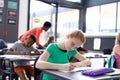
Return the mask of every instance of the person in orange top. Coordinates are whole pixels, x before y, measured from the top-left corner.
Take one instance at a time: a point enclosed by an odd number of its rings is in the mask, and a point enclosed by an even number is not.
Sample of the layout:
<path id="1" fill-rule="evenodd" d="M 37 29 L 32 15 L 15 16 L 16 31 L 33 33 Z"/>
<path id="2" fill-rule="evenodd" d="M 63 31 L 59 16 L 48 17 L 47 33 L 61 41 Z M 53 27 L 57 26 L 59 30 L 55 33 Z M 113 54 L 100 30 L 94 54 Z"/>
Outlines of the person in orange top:
<path id="1" fill-rule="evenodd" d="M 36 27 L 30 30 L 23 34 L 21 38 L 20 39 L 21 42 L 25 42 L 24 41 L 27 37 L 28 36 L 32 34 L 33 35 L 36 37 L 36 45 L 39 47 L 36 47 L 40 49 L 44 49 L 46 48 L 39 43 L 39 38 L 43 30 L 45 31 L 49 31 L 47 30 L 51 27 L 51 23 L 47 21 L 42 25 L 44 26 L 40 27 Z"/>

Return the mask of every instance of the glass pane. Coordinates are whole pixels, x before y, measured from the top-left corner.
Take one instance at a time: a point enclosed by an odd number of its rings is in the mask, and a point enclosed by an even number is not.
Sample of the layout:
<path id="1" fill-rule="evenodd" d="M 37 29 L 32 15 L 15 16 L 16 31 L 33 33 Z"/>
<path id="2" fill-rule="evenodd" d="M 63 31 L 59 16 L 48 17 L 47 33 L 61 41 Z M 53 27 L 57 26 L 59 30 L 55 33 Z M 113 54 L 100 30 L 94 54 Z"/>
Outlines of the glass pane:
<path id="1" fill-rule="evenodd" d="M 99 32 L 99 6 L 95 6 L 97 7 L 93 7 L 87 8 L 86 19 L 86 33 Z"/>
<path id="2" fill-rule="evenodd" d="M 100 27 L 100 32 L 111 32 L 109 33 L 114 32 L 115 32 L 115 28 L 116 18 L 116 3 L 111 3 L 113 4 L 102 5 L 101 8 L 101 14 Z"/>
<path id="3" fill-rule="evenodd" d="M 30 5 L 30 22 L 29 20 L 30 24 L 29 27 L 30 29 L 36 27 L 42 27 L 45 21 L 50 21 L 52 24 L 52 15 L 53 13 L 52 12 L 54 8 L 52 8 L 54 7 L 46 3 L 36 0 L 31 0 Z M 54 30 L 54 26 L 53 23 L 51 29 L 48 29 L 50 30 L 46 32 L 44 31 L 43 31 L 40 37 L 40 42 L 43 46 L 45 44 L 48 37 L 52 35 L 53 37 L 54 33 L 53 34 Z"/>
<path id="4" fill-rule="evenodd" d="M 30 28 L 42 26 L 45 21 L 51 21 L 51 11 L 53 8 L 51 5 L 44 3 L 40 1 L 35 0 L 31 0 L 30 5 L 30 16 L 31 14 L 30 19 Z"/>
<path id="5" fill-rule="evenodd" d="M 65 36 L 68 32 L 74 30 L 78 29 L 79 15 L 79 10 L 75 9 L 63 8 L 61 7 L 57 10 L 59 10 L 58 13 L 58 26 L 57 30 L 58 34 L 58 38 Z"/>
<path id="6" fill-rule="evenodd" d="M 117 30 L 119 33 L 120 29 L 120 1 L 118 4 L 118 15 L 117 26 Z"/>

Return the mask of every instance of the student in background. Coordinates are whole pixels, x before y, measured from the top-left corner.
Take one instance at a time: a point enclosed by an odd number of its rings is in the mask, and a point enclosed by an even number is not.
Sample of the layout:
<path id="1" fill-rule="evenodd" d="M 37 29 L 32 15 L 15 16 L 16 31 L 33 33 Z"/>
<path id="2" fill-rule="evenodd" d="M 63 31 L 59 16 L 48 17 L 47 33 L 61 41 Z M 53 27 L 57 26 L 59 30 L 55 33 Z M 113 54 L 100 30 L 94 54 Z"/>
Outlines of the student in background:
<path id="1" fill-rule="evenodd" d="M 56 43 L 52 43 L 49 45 L 48 46 L 41 56 L 39 58 L 37 61 L 36 66 L 36 68 L 41 69 L 53 69 L 57 70 L 70 71 L 74 69 L 75 67 L 86 66 L 90 66 L 91 64 L 92 63 L 80 54 L 79 53 L 76 49 L 78 48 L 85 43 L 86 39 L 82 31 L 78 30 L 74 30 L 76 31 L 73 31 L 67 35 L 66 35 L 65 39 L 64 39 L 60 42 Z M 43 80 L 54 80 L 56 79 L 51 76 L 46 74 L 45 74 L 43 76 Z M 80 62 L 71 63 L 70 64 L 69 59 L 73 56 L 79 60 Z"/>
<path id="2" fill-rule="evenodd" d="M 37 50 L 32 46 L 36 41 L 36 39 L 34 35 L 30 35 L 23 41 L 25 42 L 20 43 L 22 42 L 15 42 L 15 43 L 9 50 L 8 48 L 7 54 L 16 55 L 22 55 L 27 56 L 28 55 L 39 54 L 40 56 L 40 52 Z M 26 74 L 34 75 L 32 74 L 34 74 L 33 71 L 34 73 L 34 68 L 33 67 L 30 63 L 29 61 L 18 61 L 20 62 L 15 62 L 14 65 L 14 69 L 15 73 L 19 76 L 21 80 L 27 80 Z"/>
<path id="3" fill-rule="evenodd" d="M 46 48 L 39 43 L 40 38 L 39 40 L 41 34 L 43 30 L 46 31 L 48 31 L 51 26 L 51 23 L 47 21 L 42 25 L 44 26 L 40 27 L 37 27 L 33 28 L 25 33 L 24 33 L 20 39 L 20 41 L 24 42 L 23 41 L 27 38 L 26 37 L 31 34 L 35 36 L 36 38 L 36 42 L 37 48 L 41 49 L 45 49 Z"/>
<path id="4" fill-rule="evenodd" d="M 55 40 L 54 36 L 50 36 L 49 38 L 48 36 L 48 39 L 44 46 L 45 47 L 47 47 L 50 43 L 54 43 L 55 41 Z"/>
<path id="5" fill-rule="evenodd" d="M 88 50 L 80 46 L 81 47 L 77 48 L 77 51 L 81 54 L 89 53 L 88 52 Z M 71 57 L 70 60 L 70 62 L 79 62 L 79 60 L 74 57 Z"/>
<path id="6" fill-rule="evenodd" d="M 115 44 L 113 48 L 113 54 L 115 58 L 116 65 L 117 66 L 115 67 L 120 69 L 120 32 L 116 35 Z"/>
<path id="7" fill-rule="evenodd" d="M 80 48 L 77 48 L 78 52 L 81 54 L 88 53 L 88 50 L 82 47 L 78 47 Z"/>

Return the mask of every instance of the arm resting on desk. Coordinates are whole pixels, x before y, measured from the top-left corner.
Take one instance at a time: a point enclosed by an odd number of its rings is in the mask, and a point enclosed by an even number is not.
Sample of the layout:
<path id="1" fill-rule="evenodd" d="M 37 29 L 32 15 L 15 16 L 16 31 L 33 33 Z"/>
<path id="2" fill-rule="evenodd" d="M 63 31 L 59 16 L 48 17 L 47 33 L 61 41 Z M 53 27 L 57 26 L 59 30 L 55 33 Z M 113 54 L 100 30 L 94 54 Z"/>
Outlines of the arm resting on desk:
<path id="1" fill-rule="evenodd" d="M 71 71 L 76 67 L 71 64 L 73 63 L 60 64 L 56 64 L 43 61 L 39 61 L 38 63 L 37 61 L 36 68 L 41 69 L 51 69 L 58 70 Z M 41 65 L 42 65 L 42 66 L 41 67 Z"/>
<path id="2" fill-rule="evenodd" d="M 28 53 L 22 51 L 20 52 L 14 52 L 12 48 L 11 48 L 9 49 L 8 49 L 6 53 L 8 54 L 17 55 L 40 55 L 41 53 L 37 50 L 34 51 L 28 54 Z"/>
<path id="3" fill-rule="evenodd" d="M 9 49 L 8 49 L 6 53 L 12 55 L 10 54 L 15 55 L 26 55 L 26 52 L 21 52 L 23 51 L 19 52 L 14 52 L 12 48 L 11 48 Z"/>
<path id="4" fill-rule="evenodd" d="M 80 54 L 78 52 L 74 57 L 80 61 L 78 62 L 73 63 L 76 67 L 85 66 L 91 66 L 91 61 L 86 58 Z"/>
<path id="5" fill-rule="evenodd" d="M 73 63 L 60 64 L 52 63 L 46 61 L 50 55 L 46 50 L 39 58 L 37 61 L 36 66 L 35 64 L 36 68 L 41 69 L 52 69 L 59 70 L 70 71 L 74 69 L 75 67 L 82 66 L 86 66 L 91 65 L 91 62 L 85 58 L 81 56 L 82 57 L 76 57 L 78 58 L 82 58 L 78 60 L 81 60 L 81 62 Z M 79 53 L 78 54 L 79 56 Z M 77 56 L 77 55 L 76 54 L 76 56 Z M 41 65 L 42 65 L 42 66 L 41 67 Z"/>
<path id="6" fill-rule="evenodd" d="M 41 55 L 37 61 L 35 66 L 37 67 L 35 68 L 42 69 L 50 69 L 61 70 L 70 71 L 74 69 L 76 67 L 71 64 L 73 63 L 60 64 L 51 63 L 46 61 L 49 56 L 50 56 L 49 53 L 48 54 L 46 50 L 42 55 L 41 53 Z M 42 66 L 41 67 L 41 65 L 42 65 Z"/>

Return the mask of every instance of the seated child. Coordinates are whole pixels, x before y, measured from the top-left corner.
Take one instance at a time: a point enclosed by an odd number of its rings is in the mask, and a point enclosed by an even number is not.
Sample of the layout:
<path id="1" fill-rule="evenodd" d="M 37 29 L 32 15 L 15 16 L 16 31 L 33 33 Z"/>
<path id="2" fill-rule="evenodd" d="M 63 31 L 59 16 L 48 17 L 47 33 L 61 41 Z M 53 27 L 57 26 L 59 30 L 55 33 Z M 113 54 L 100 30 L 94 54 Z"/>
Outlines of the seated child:
<path id="1" fill-rule="evenodd" d="M 32 46 L 36 41 L 36 39 L 34 35 L 29 35 L 24 42 L 15 42 L 15 43 L 9 50 L 8 48 L 7 54 L 16 55 L 25 55 L 23 56 L 34 54 L 40 54 L 40 52 Z M 30 61 L 20 61 L 18 62 L 14 62 L 14 69 L 15 73 L 19 76 L 21 80 L 27 80 L 26 74 L 34 75 L 32 74 L 34 74 L 33 71 L 34 73 L 34 68 L 33 67 L 30 63 Z"/>

